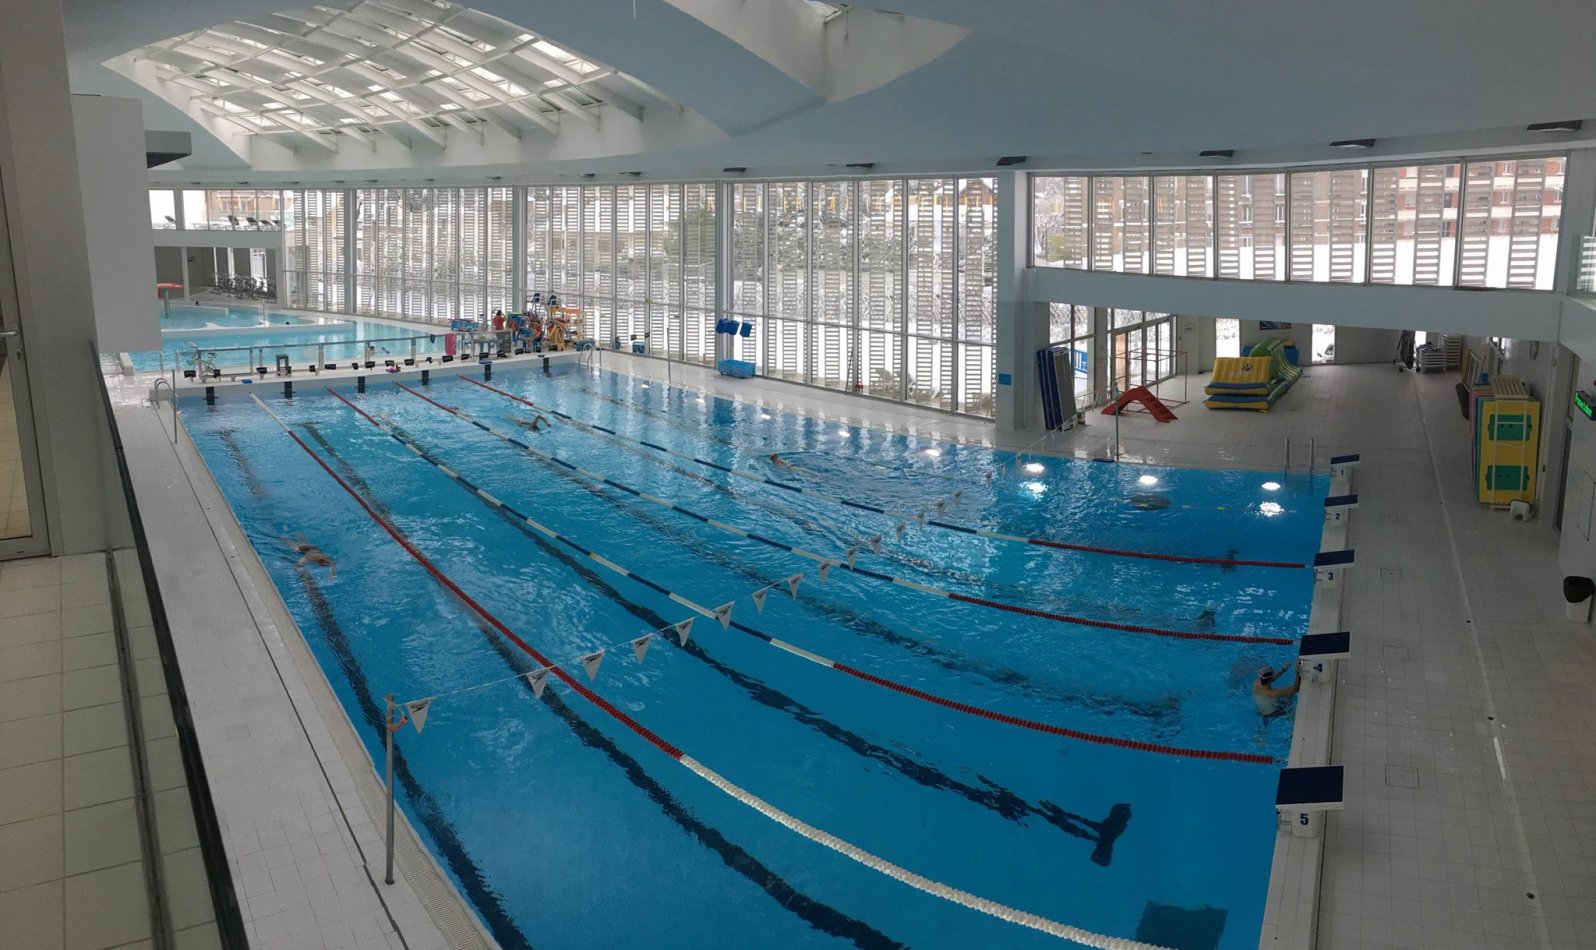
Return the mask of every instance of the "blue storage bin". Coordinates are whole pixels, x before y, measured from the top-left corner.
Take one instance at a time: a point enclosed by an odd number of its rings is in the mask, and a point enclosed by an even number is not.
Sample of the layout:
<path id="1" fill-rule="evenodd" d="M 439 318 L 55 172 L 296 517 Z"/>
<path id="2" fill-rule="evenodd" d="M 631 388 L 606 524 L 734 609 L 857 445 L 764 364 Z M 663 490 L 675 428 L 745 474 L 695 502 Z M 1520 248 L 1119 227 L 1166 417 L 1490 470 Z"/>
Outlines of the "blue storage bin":
<path id="1" fill-rule="evenodd" d="M 717 369 L 721 374 L 738 378 L 750 378 L 754 376 L 756 367 L 753 362 L 731 359 L 724 359 L 717 362 Z"/>

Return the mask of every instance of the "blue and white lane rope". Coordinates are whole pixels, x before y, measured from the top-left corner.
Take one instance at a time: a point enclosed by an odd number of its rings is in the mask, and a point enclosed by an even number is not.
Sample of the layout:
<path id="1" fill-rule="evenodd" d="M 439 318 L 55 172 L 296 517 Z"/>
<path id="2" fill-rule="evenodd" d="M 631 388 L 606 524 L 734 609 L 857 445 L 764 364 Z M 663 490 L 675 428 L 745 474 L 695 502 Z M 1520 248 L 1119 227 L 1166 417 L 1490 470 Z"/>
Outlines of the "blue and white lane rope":
<path id="1" fill-rule="evenodd" d="M 910 522 L 977 537 L 1075 552 L 1169 562 L 1214 565 L 1225 567 L 1245 567 L 1305 569 L 1305 563 L 1149 552 L 1078 544 L 1017 535 L 954 524 L 930 517 L 926 511 L 908 513 L 833 495 L 672 450 L 660 444 L 623 435 L 611 428 L 577 419 L 551 407 L 544 406 L 466 376 L 456 378 L 537 410 L 547 412 L 563 422 L 586 430 L 599 432 L 615 439 L 741 478 L 842 506 L 897 519 L 899 533 Z M 962 497 L 962 492 L 955 492 L 952 499 L 955 505 Z M 945 501 L 937 504 L 938 513 L 947 510 Z"/>
<path id="2" fill-rule="evenodd" d="M 533 456 L 594 481 L 670 510 L 678 512 L 717 529 L 818 563 L 822 582 L 830 569 L 838 568 L 866 577 L 945 599 L 972 604 L 990 609 L 1080 626 L 1182 639 L 1286 645 L 1295 642 L 1289 638 L 1196 631 L 1185 631 L 1091 619 L 973 596 L 858 566 L 856 562 L 860 547 L 854 546 L 841 558 L 828 557 L 701 514 L 672 500 L 647 493 L 535 448 L 513 436 L 503 433 L 460 409 L 439 402 L 403 384 L 396 384 L 398 388 Z M 879 552 L 880 535 L 872 540 L 872 547 Z"/>
<path id="3" fill-rule="evenodd" d="M 255 394 L 250 397 L 391 537 L 436 580 L 485 621 L 600 710 L 724 794 L 786 828 L 865 867 L 928 894 L 988 916 L 1100 950 L 1172 950 L 1164 947 L 1086 930 L 996 902 L 918 874 L 807 823 L 747 791 L 690 756 L 625 713 L 535 649 L 436 567 L 399 529 L 381 516 Z"/>
<path id="4" fill-rule="evenodd" d="M 358 406 L 329 386 L 326 390 L 375 427 L 463 487 L 486 504 L 528 525 L 546 536 L 575 549 L 607 569 L 637 581 L 699 613 L 717 619 L 724 629 L 736 629 L 784 652 L 873 685 L 935 705 L 999 723 L 1072 740 L 1170 756 L 1258 764 L 1275 764 L 1271 756 L 1255 753 L 1190 748 L 1093 733 L 1006 714 L 944 697 L 826 657 L 731 619 L 735 600 L 712 610 L 646 579 L 610 559 L 594 553 L 522 514 L 512 506 L 487 493 L 426 450 Z M 794 598 L 803 575 L 799 573 L 758 589 L 750 595 L 761 612 L 766 594 L 778 584 L 785 586 Z"/>

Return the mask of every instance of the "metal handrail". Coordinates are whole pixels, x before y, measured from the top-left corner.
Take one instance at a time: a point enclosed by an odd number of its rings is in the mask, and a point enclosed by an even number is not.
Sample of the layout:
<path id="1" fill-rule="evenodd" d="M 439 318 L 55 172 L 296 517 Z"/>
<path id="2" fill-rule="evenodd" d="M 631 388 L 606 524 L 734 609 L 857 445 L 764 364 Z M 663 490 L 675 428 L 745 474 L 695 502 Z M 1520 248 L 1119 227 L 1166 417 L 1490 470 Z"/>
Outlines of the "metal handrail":
<path id="1" fill-rule="evenodd" d="M 218 819 L 191 715 L 191 710 L 178 660 L 123 445 L 108 392 L 102 376 L 100 388 L 103 410 L 117 465 L 118 474 L 147 600 L 159 659 L 167 687 L 167 696 L 173 717 L 182 762 L 217 928 L 222 945 L 230 950 L 248 950 L 248 941 L 222 839 Z M 98 371 L 100 355 L 92 340 L 88 344 L 93 367 Z"/>

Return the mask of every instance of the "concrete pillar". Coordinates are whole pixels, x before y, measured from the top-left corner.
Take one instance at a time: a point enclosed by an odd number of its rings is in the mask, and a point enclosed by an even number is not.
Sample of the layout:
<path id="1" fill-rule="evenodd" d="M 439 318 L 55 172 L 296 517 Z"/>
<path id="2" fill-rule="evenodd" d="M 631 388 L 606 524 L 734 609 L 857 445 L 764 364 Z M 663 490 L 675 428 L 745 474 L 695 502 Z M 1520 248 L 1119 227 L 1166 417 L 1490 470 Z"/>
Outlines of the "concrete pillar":
<path id="1" fill-rule="evenodd" d="M 1582 236 L 1589 233 L 1589 225 L 1596 217 L 1596 149 L 1572 149 L 1566 165 L 1559 248 L 1557 258 L 1557 273 L 1552 287 L 1567 292 L 1573 292 L 1577 286 Z"/>
<path id="2" fill-rule="evenodd" d="M 107 492 L 118 493 L 100 391 L 99 369 L 89 349 L 95 338 L 94 300 L 84 268 L 94 269 L 88 253 L 64 44 L 61 0 L 7 4 L 4 29 L 0 29 L 0 183 L 4 189 L 6 221 L 16 276 L 18 311 L 36 431 L 49 551 L 61 555 L 93 551 L 121 538 L 106 531 Z"/>
<path id="3" fill-rule="evenodd" d="M 1028 181 L 1024 172 L 998 172 L 996 199 L 997 252 L 996 335 L 995 353 L 997 368 L 995 419 L 998 432 L 1042 431 L 1043 424 L 1036 366 L 1036 352 L 1049 344 L 1048 304 L 1026 300 L 1024 281 L 1028 242 L 1029 202 Z"/>

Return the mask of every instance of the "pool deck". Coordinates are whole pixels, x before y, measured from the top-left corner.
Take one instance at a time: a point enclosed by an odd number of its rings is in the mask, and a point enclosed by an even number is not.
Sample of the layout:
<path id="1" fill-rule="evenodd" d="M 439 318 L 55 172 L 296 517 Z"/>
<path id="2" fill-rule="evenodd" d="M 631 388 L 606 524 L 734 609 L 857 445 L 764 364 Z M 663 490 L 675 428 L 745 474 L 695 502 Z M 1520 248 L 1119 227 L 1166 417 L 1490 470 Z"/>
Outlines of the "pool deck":
<path id="1" fill-rule="evenodd" d="M 1290 438 L 1294 472 L 1307 468 L 1310 439 L 1319 472 L 1333 453 L 1360 452 L 1354 532 L 1360 563 L 1344 589 L 1343 616 L 1354 637 L 1354 654 L 1339 666 L 1330 761 L 1347 766 L 1347 809 L 1329 816 L 1322 839 L 1321 883 L 1297 937 L 1271 946 L 1354 948 L 1596 947 L 1596 738 L 1596 657 L 1589 627 L 1563 620 L 1555 533 L 1545 517 L 1525 524 L 1473 503 L 1466 426 L 1458 415 L 1450 374 L 1418 376 L 1383 365 L 1312 368 L 1271 413 L 1215 412 L 1189 402 L 1167 426 L 1135 412 L 1120 420 L 1120 457 L 1162 465 L 1280 471 Z M 125 381 L 119 410 L 179 647 L 254 947 L 399 947 L 463 946 L 486 937 L 467 927 L 439 899 L 435 866 L 413 853 L 398 886 L 381 886 L 380 810 L 372 807 L 376 775 L 265 575 L 184 437 L 172 447 L 168 410 L 143 407 L 148 381 Z M 999 439 L 988 422 L 765 379 L 737 381 L 696 366 L 605 352 L 601 366 L 817 417 L 945 440 L 1075 457 L 1105 457 L 1113 452 L 1114 420 L 1090 414 L 1087 427 L 1034 441 Z"/>

